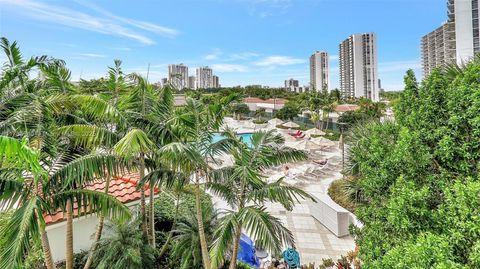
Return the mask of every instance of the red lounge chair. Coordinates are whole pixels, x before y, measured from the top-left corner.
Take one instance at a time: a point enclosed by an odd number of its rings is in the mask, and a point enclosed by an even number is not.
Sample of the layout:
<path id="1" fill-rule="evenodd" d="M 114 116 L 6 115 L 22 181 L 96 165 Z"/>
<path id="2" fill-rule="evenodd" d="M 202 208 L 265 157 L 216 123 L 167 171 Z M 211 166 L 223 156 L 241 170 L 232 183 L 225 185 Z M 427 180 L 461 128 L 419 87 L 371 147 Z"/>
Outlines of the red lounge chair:
<path id="1" fill-rule="evenodd" d="M 300 136 L 296 136 L 295 138 L 299 139 L 303 139 L 306 135 L 304 134 Z"/>
<path id="2" fill-rule="evenodd" d="M 295 133 L 287 133 L 290 135 L 296 137 L 294 136 L 298 136 L 302 134 L 303 133 L 299 130 Z"/>

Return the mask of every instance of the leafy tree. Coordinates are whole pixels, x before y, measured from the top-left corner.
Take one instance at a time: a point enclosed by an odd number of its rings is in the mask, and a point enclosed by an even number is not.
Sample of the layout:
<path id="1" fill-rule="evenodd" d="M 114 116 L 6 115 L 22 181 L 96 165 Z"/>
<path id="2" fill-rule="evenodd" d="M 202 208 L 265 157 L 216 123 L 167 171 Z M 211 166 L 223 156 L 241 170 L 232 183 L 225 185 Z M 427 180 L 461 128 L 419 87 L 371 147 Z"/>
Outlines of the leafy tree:
<path id="1" fill-rule="evenodd" d="M 243 115 L 247 115 L 250 111 L 249 106 L 243 103 L 238 103 L 236 104 L 231 105 L 230 110 L 234 115 L 235 118 L 239 118 Z"/>
<path id="2" fill-rule="evenodd" d="M 297 117 L 300 112 L 300 110 L 298 106 L 289 102 L 287 102 L 282 108 L 275 112 L 275 117 L 280 119 L 287 120 L 293 120 L 293 118 Z"/>
<path id="3" fill-rule="evenodd" d="M 413 72 L 408 71 L 405 80 L 406 87 L 396 107 L 396 123 L 371 123 L 357 127 L 352 130 L 348 172 L 350 177 L 356 181 L 355 191 L 361 193 L 362 198 L 356 212 L 357 216 L 364 226 L 355 230 L 364 268 L 480 268 L 478 256 L 480 243 L 478 215 L 480 189 L 478 173 L 480 158 L 480 132 L 479 117 L 480 63 L 477 59 L 463 67 L 456 67 L 436 70 L 420 84 L 416 82 Z"/>

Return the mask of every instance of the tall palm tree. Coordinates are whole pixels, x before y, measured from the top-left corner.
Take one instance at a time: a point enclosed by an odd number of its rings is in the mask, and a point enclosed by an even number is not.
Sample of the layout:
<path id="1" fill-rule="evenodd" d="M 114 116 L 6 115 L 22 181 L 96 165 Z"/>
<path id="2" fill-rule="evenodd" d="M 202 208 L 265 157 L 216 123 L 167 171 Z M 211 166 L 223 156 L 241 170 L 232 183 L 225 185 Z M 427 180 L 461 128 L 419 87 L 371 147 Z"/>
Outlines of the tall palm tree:
<path id="1" fill-rule="evenodd" d="M 95 116 L 85 124 L 64 126 L 62 131 L 72 136 L 75 143 L 92 148 L 99 148 L 104 151 L 113 152 L 136 161 L 141 179 L 145 177 L 145 171 L 151 172 L 157 169 L 156 165 L 162 165 L 156 160 L 156 150 L 163 144 L 171 140 L 173 136 L 169 130 L 168 123 L 173 111 L 173 95 L 170 87 L 165 87 L 158 92 L 141 76 L 134 74 L 124 77 L 120 67 L 121 61 L 115 60 L 115 67 L 109 68 L 109 78 L 106 82 L 106 87 L 102 90 L 89 97 L 91 111 L 86 112 Z M 153 209 L 154 189 L 150 187 L 150 204 L 149 225 L 147 225 L 145 190 L 142 186 L 140 190 L 141 194 L 140 209 L 140 221 L 145 239 L 149 239 L 150 244 L 155 245 L 155 238 Z M 91 251 L 84 268 L 88 269 L 92 263 L 92 255 L 96 242 L 100 239 L 104 218 L 100 218 Z M 106 116 L 99 116 L 98 109 L 105 111 Z M 108 183 L 104 191 L 108 193 Z"/>
<path id="2" fill-rule="evenodd" d="M 210 258 L 208 252 L 208 245 L 203 225 L 204 225 L 201 204 L 201 188 L 203 181 L 208 181 L 208 177 L 204 177 L 210 169 L 207 159 L 221 152 L 225 152 L 228 148 L 228 144 L 226 140 L 221 140 L 213 144 L 213 136 L 219 129 L 222 123 L 226 107 L 239 97 L 236 95 L 232 95 L 222 99 L 219 103 L 207 105 L 198 100 L 187 98 L 186 105 L 182 110 L 178 111 L 175 124 L 179 129 L 181 136 L 179 141 L 167 144 L 161 148 L 160 153 L 173 170 L 181 170 L 186 174 L 191 176 L 195 185 L 196 211 L 196 216 L 203 264 L 206 269 L 211 269 Z"/>
<path id="3" fill-rule="evenodd" d="M 300 198 L 311 198 L 307 193 L 292 186 L 285 185 L 281 179 L 272 183 L 267 183 L 264 174 L 265 169 L 288 162 L 302 160 L 306 158 L 305 152 L 282 146 L 284 141 L 282 136 L 275 135 L 272 131 L 268 132 L 258 132 L 253 134 L 250 147 L 233 133 L 228 132 L 227 136 L 236 142 L 229 152 L 234 157 L 234 165 L 211 171 L 211 182 L 207 183 L 207 187 L 226 201 L 232 209 L 226 211 L 224 216 L 219 220 L 219 224 L 214 236 L 214 241 L 211 251 L 212 263 L 215 268 L 224 261 L 225 253 L 229 251 L 231 246 L 230 264 L 229 269 L 237 269 L 237 256 L 242 231 L 249 233 L 255 240 L 257 245 L 273 251 L 280 251 L 281 244 L 294 245 L 293 235 L 279 220 L 266 211 L 263 203 L 267 201 L 280 203 L 288 210 L 292 210 L 294 203 L 298 202 Z"/>

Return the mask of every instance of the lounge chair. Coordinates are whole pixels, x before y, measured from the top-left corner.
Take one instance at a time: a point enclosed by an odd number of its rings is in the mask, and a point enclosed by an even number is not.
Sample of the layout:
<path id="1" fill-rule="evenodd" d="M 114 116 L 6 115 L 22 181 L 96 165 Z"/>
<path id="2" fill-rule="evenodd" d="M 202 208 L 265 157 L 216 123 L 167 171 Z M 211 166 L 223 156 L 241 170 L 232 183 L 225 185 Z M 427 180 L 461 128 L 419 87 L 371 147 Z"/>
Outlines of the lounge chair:
<path id="1" fill-rule="evenodd" d="M 290 135 L 296 137 L 294 136 L 298 136 L 302 134 L 302 133 L 299 129 L 297 132 L 293 133 L 287 133 Z"/>
<path id="2" fill-rule="evenodd" d="M 328 159 L 323 159 L 325 160 L 313 160 L 314 163 L 324 166 L 325 165 L 328 163 Z"/>
<path id="3" fill-rule="evenodd" d="M 306 134 L 304 134 L 300 136 L 295 136 L 296 139 L 301 139 L 305 138 Z"/>

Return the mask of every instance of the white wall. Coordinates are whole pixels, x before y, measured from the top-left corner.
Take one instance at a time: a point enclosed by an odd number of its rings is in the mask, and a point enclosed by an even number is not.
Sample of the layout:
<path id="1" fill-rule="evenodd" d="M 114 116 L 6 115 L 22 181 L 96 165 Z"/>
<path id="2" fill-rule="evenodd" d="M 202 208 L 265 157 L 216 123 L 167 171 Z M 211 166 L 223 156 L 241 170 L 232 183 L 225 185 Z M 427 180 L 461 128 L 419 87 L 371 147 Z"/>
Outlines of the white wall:
<path id="1" fill-rule="evenodd" d="M 96 226 L 98 223 L 98 217 L 95 215 L 91 215 L 84 217 L 73 219 L 73 252 L 78 253 L 84 250 L 89 250 L 93 242 L 93 237 L 96 230 Z M 48 237 L 53 258 L 55 262 L 65 260 L 66 256 L 66 222 L 62 220 L 62 222 L 50 225 L 46 227 Z M 132 218 L 136 213 L 137 205 L 139 204 L 139 200 L 125 205 L 132 211 Z M 105 236 L 105 228 L 103 234 Z M 147 197 L 147 203 L 149 200 Z"/>
<path id="2" fill-rule="evenodd" d="M 89 250 L 93 241 L 92 236 L 95 232 L 96 227 L 98 220 L 97 216 L 93 215 L 90 216 L 79 218 L 74 219 L 73 224 L 73 250 L 75 254 L 84 250 Z M 66 256 L 65 250 L 66 248 L 66 222 L 65 221 L 55 224 L 49 225 L 46 229 L 48 237 L 53 258 L 55 262 L 65 260 Z"/>

